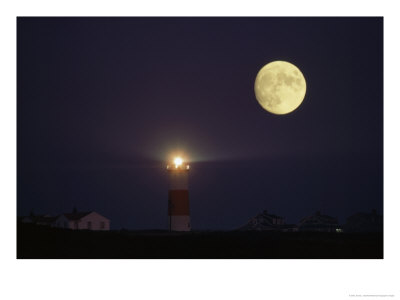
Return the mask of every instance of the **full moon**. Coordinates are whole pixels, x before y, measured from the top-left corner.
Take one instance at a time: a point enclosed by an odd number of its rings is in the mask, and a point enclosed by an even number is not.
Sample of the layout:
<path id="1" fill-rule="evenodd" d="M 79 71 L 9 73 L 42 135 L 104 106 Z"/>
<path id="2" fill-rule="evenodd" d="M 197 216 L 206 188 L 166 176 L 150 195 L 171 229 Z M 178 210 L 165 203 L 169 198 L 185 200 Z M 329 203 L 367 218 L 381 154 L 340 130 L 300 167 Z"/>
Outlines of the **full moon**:
<path id="1" fill-rule="evenodd" d="M 263 108 L 269 112 L 280 115 L 290 113 L 300 106 L 304 98 L 306 91 L 306 81 L 301 71 L 294 65 L 288 62 L 282 61 L 274 61 L 261 68 L 256 77 L 254 88 L 256 99 Z"/>

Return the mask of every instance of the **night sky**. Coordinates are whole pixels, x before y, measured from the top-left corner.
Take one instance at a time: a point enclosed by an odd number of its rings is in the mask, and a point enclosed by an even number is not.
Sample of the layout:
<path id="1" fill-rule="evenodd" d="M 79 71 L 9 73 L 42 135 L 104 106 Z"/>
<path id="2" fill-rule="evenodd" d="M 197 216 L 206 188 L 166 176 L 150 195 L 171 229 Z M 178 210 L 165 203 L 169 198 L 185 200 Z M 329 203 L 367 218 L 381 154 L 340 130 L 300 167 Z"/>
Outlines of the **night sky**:
<path id="1" fill-rule="evenodd" d="M 75 205 L 81 211 L 94 210 L 109 218 L 113 229 L 166 229 L 168 187 L 166 165 L 173 154 L 181 152 L 190 162 L 190 204 L 193 229 L 234 229 L 246 223 L 248 219 L 265 210 L 286 217 L 287 223 L 294 223 L 318 210 L 344 222 L 346 217 L 356 212 L 383 211 L 383 18 L 358 18 L 17 18 L 17 215 L 26 215 L 30 212 L 57 214 L 71 211 Z M 294 64 L 302 71 L 307 82 L 306 96 L 301 106 L 291 114 L 278 116 L 267 112 L 258 104 L 254 94 L 254 80 L 261 67 L 274 60 L 284 60 Z"/>

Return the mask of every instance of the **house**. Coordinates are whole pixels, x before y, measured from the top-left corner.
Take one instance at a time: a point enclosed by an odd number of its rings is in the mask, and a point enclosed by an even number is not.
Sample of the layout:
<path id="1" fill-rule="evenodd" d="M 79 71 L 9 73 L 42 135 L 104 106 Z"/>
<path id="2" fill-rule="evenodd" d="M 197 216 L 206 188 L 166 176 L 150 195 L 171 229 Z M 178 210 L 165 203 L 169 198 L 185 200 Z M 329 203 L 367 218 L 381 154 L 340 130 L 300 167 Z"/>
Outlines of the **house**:
<path id="1" fill-rule="evenodd" d="M 347 232 L 383 232 L 383 216 L 378 214 L 375 209 L 368 213 L 357 213 L 347 218 L 346 222 L 344 226 L 344 231 Z"/>
<path id="2" fill-rule="evenodd" d="M 22 223 L 32 223 L 38 225 L 49 226 L 53 226 L 54 222 L 58 218 L 47 214 L 45 215 L 35 215 L 32 213 L 28 216 L 23 217 L 20 219 Z"/>
<path id="3" fill-rule="evenodd" d="M 247 224 L 239 228 L 239 230 L 244 230 L 267 231 L 296 231 L 295 225 L 286 224 L 283 217 L 272 214 L 269 214 L 267 210 L 264 210 L 263 212 L 250 219 Z"/>
<path id="4" fill-rule="evenodd" d="M 341 229 L 336 218 L 326 215 L 322 215 L 318 210 L 315 214 L 304 218 L 299 222 L 298 227 L 299 231 L 306 231 L 327 232 L 341 232 Z"/>
<path id="5" fill-rule="evenodd" d="M 75 208 L 72 213 L 65 213 L 57 217 L 54 223 L 54 227 L 71 229 L 76 230 L 110 230 L 110 220 L 101 215 L 96 212 L 92 211 L 86 212 L 78 212 Z"/>
<path id="6" fill-rule="evenodd" d="M 72 229 L 99 230 L 110 230 L 110 220 L 101 215 L 96 212 L 92 211 L 86 212 L 78 212 L 75 208 L 72 213 L 65 213 L 58 216 L 44 215 L 36 215 L 32 213 L 29 216 L 19 217 L 19 221 L 23 223 L 31 223 L 37 225 L 47 226 L 59 228 Z"/>

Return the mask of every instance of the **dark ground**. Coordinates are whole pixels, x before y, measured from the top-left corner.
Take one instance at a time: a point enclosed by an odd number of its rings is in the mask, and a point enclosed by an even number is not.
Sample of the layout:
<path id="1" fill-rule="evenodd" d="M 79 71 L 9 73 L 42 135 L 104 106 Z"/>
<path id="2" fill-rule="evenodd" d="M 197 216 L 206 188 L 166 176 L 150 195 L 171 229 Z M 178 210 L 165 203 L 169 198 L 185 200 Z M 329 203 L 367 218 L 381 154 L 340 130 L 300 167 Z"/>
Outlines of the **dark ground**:
<path id="1" fill-rule="evenodd" d="M 80 259 L 97 258 L 211 258 L 242 258 L 323 259 L 335 258 L 346 259 L 383 259 L 383 233 L 320 233 L 304 232 L 292 233 L 266 232 L 204 231 L 185 233 L 171 233 L 163 231 L 115 231 L 103 232 L 66 230 L 28 224 L 18 223 L 17 230 L 17 258 L 76 258 Z"/>

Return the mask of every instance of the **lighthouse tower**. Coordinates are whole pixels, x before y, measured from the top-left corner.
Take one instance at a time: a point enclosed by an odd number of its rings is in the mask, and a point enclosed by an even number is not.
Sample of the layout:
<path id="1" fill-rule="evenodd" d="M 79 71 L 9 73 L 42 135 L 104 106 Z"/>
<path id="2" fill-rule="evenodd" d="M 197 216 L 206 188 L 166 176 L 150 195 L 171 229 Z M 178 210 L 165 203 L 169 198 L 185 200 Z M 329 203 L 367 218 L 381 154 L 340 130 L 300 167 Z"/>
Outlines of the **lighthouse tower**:
<path id="1" fill-rule="evenodd" d="M 167 165 L 169 180 L 168 205 L 168 227 L 170 231 L 191 231 L 190 217 L 189 202 L 188 181 L 189 165 L 184 163 L 182 159 L 178 157 L 174 161 L 173 165 Z"/>

